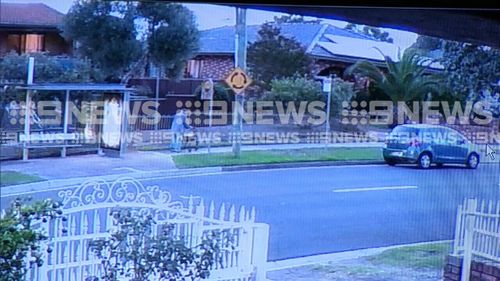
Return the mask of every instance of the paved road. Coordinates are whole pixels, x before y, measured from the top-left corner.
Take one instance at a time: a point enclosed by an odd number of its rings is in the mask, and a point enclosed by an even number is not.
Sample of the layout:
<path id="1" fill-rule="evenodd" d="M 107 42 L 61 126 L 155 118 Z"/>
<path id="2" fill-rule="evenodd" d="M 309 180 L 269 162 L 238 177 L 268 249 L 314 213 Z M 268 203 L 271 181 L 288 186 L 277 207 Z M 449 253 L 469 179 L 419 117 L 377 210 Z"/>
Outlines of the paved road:
<path id="1" fill-rule="evenodd" d="M 145 185 L 155 184 L 167 189 L 177 198 L 182 195 L 198 195 L 210 200 L 248 206 L 255 206 L 257 211 L 257 221 L 270 224 L 270 239 L 269 258 L 273 260 L 381 246 L 447 239 L 452 239 L 456 207 L 466 198 L 500 199 L 500 166 L 495 164 L 481 165 L 477 170 L 470 170 L 460 167 L 445 167 L 440 169 L 420 170 L 410 166 L 401 166 L 391 167 L 382 165 L 364 166 L 325 167 L 234 172 L 211 175 L 203 175 L 174 178 L 159 178 L 144 180 Z M 32 194 L 34 198 L 52 197 L 56 196 L 56 191 Z M 2 198 L 3 207 L 11 198 Z"/>

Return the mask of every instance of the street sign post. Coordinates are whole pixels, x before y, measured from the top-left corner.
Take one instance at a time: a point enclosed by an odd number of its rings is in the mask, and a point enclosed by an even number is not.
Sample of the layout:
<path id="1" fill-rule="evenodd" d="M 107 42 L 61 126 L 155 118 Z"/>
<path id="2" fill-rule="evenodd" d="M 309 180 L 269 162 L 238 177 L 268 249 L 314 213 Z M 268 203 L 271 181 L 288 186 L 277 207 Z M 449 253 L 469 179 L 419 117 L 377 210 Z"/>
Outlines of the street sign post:
<path id="1" fill-rule="evenodd" d="M 332 76 L 329 77 L 324 79 L 323 82 L 323 91 L 328 93 L 327 94 L 327 114 L 326 118 L 325 135 L 325 148 L 327 147 L 329 138 L 330 128 L 330 113 L 331 101 L 331 97 L 333 90 L 333 80 Z"/>
<path id="2" fill-rule="evenodd" d="M 212 134 L 211 130 L 212 126 L 212 113 L 213 103 L 214 89 L 214 85 L 213 80 L 210 78 L 203 82 L 201 89 L 201 99 L 204 100 L 209 100 L 209 130 L 208 151 L 209 155 L 211 151 L 211 146 Z"/>
<path id="3" fill-rule="evenodd" d="M 235 139 L 233 135 L 233 142 L 232 149 L 235 157 L 239 157 L 241 154 L 241 138 L 243 118 L 241 113 L 242 111 L 244 100 L 243 90 L 252 82 L 245 73 L 246 68 L 247 42 L 246 17 L 246 8 L 236 8 L 235 42 L 235 50 L 234 54 L 235 65 L 237 72 L 233 71 L 226 81 L 236 94 L 235 97 L 235 105 L 233 108 L 233 118 L 232 122 L 233 126 L 233 132 L 236 136 Z"/>

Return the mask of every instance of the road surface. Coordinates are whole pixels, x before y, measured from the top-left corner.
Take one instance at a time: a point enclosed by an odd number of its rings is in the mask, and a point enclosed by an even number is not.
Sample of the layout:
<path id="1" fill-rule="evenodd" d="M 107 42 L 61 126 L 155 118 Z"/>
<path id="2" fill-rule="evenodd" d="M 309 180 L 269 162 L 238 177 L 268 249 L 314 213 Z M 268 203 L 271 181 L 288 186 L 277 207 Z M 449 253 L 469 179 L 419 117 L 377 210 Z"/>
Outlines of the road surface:
<path id="1" fill-rule="evenodd" d="M 255 206 L 257 213 L 256 220 L 270 225 L 269 260 L 275 260 L 342 251 L 409 243 L 449 239 L 453 238 L 456 207 L 466 198 L 474 198 L 500 200 L 500 168 L 497 164 L 480 165 L 477 170 L 471 170 L 461 167 L 449 167 L 420 170 L 410 166 L 401 166 L 391 167 L 383 165 L 322 167 L 245 171 L 171 178 L 157 178 L 142 180 L 144 185 L 158 185 L 162 188 L 171 192 L 174 198 L 181 200 L 181 196 L 191 195 L 202 196 L 206 201 L 213 200 L 217 203 L 236 204 L 237 211 L 240 205 Z M 56 198 L 57 190 L 29 194 L 36 199 L 51 197 Z M 2 207 L 6 205 L 13 197 L 2 197 Z"/>

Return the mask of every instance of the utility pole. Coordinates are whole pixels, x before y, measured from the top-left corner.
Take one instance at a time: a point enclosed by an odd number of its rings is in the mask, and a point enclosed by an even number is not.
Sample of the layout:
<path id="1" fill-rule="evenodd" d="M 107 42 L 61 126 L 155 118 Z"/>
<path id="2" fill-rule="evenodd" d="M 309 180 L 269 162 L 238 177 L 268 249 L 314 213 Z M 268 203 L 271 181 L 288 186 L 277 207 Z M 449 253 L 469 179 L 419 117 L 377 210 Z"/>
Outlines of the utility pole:
<path id="1" fill-rule="evenodd" d="M 246 71 L 246 46 L 247 42 L 246 21 L 246 8 L 236 8 L 236 16 L 235 49 L 235 67 L 238 67 Z M 242 125 L 242 116 L 244 100 L 244 92 L 235 95 L 235 103 L 233 107 L 233 152 L 236 157 L 239 157 L 241 154 L 241 134 L 243 130 Z"/>

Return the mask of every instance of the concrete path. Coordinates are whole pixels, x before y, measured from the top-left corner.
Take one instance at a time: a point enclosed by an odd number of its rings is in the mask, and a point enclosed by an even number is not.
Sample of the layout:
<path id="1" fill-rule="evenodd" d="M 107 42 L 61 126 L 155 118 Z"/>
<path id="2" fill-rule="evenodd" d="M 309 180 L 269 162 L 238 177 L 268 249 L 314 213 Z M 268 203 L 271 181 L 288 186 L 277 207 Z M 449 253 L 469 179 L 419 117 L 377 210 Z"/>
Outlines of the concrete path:
<path id="1" fill-rule="evenodd" d="M 94 154 L 75 156 L 69 156 L 65 158 L 49 158 L 31 159 L 25 162 L 20 160 L 4 161 L 1 164 L 3 171 L 15 171 L 37 175 L 47 180 L 76 178 L 81 177 L 98 176 L 147 172 L 158 170 L 169 170 L 176 169 L 171 157 L 168 154 L 156 152 L 129 152 L 122 158 L 113 158 Z"/>

